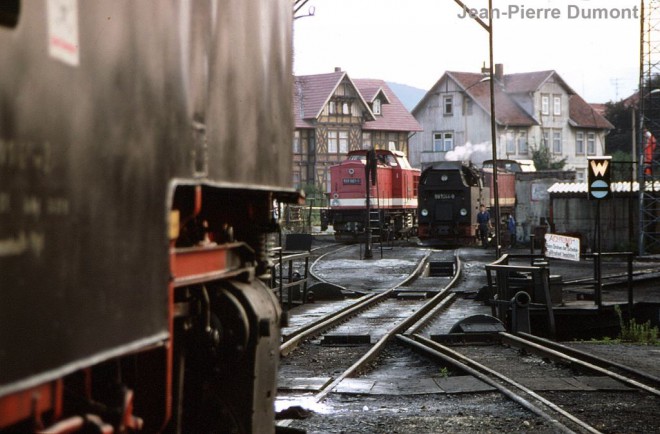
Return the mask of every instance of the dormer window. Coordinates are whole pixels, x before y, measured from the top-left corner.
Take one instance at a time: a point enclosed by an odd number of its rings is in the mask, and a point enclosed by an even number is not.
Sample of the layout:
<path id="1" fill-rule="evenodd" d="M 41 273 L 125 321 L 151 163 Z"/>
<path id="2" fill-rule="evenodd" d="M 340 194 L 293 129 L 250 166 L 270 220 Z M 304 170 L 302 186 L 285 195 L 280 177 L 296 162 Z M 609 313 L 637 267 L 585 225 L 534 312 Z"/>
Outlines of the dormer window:
<path id="1" fill-rule="evenodd" d="M 373 110 L 372 110 L 374 114 L 379 115 L 381 114 L 381 103 L 380 99 L 375 99 L 373 103 Z"/>

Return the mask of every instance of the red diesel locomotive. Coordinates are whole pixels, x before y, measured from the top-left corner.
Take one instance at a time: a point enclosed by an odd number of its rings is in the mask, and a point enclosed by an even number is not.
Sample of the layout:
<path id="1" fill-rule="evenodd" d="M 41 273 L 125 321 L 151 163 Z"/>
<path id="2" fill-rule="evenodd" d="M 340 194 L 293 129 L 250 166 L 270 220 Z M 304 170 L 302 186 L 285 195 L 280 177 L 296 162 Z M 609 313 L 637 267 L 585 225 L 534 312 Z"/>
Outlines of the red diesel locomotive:
<path id="1" fill-rule="evenodd" d="M 345 161 L 330 168 L 329 208 L 322 213 L 322 223 L 325 228 L 329 223 L 333 226 L 336 240 L 350 242 L 362 239 L 365 235 L 368 223 L 374 234 L 390 238 L 399 238 L 407 236 L 414 231 L 416 224 L 417 192 L 420 170 L 412 168 L 403 152 L 380 149 L 370 151 L 366 150 L 351 151 Z M 369 196 L 369 212 L 367 208 L 367 192 Z M 370 166 L 372 175 L 367 176 Z"/>

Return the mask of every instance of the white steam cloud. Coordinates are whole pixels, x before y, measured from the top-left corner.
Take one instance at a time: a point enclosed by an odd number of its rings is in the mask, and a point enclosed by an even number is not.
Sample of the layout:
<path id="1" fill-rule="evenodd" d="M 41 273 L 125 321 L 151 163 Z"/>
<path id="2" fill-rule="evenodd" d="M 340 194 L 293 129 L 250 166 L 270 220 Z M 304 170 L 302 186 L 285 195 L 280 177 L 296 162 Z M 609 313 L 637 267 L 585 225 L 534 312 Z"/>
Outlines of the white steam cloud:
<path id="1" fill-rule="evenodd" d="M 465 145 L 457 147 L 445 154 L 445 160 L 450 161 L 470 161 L 478 167 L 482 166 L 484 161 L 487 160 L 492 159 L 492 152 L 490 143 L 486 142 L 472 145 L 469 141 Z"/>

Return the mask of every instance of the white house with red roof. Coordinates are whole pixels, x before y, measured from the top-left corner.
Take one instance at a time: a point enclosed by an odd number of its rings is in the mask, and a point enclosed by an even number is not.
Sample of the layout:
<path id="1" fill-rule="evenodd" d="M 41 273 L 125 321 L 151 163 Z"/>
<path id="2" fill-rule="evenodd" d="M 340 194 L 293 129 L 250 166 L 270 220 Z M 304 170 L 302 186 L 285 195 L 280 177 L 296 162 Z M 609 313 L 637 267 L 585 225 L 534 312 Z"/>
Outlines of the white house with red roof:
<path id="1" fill-rule="evenodd" d="M 495 111 L 497 146 L 497 158 L 526 160 L 531 158 L 532 150 L 547 145 L 555 161 L 566 157 L 566 169 L 576 171 L 576 181 L 585 181 L 587 174 L 587 157 L 603 155 L 606 135 L 613 125 L 587 103 L 554 70 L 523 73 L 504 74 L 502 65 L 497 63 L 495 70 Z M 410 142 L 409 158 L 412 165 L 418 167 L 444 160 L 448 152 L 468 144 L 476 145 L 485 144 L 484 149 L 491 149 L 490 83 L 486 74 L 447 71 L 416 105 L 412 112 L 424 131 L 413 136 Z"/>
<path id="2" fill-rule="evenodd" d="M 333 73 L 301 76 L 294 77 L 294 114 L 295 124 L 293 150 L 293 183 L 297 188 L 309 184 L 326 187 L 329 180 L 329 167 L 343 161 L 349 151 L 370 148 L 400 150 L 407 154 L 409 150 L 408 140 L 410 135 L 423 129 L 383 80 L 371 79 L 351 79 L 346 72 L 337 67 Z"/>

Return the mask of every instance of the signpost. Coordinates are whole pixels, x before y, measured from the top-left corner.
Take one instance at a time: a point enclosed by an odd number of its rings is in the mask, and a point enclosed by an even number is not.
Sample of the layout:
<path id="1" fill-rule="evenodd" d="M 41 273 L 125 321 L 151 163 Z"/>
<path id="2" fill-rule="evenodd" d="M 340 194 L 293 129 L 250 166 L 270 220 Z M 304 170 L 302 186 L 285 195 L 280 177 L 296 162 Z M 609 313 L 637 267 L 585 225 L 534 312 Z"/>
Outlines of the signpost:
<path id="1" fill-rule="evenodd" d="M 596 303 L 600 309 L 602 302 L 601 298 L 602 280 L 601 238 L 600 211 L 600 200 L 611 198 L 611 156 L 602 156 L 600 157 L 588 157 L 588 187 L 589 199 L 593 199 L 597 200 L 596 216 L 597 240 L 596 248 L 597 252 L 596 256 L 597 266 L 597 280 Z"/>

